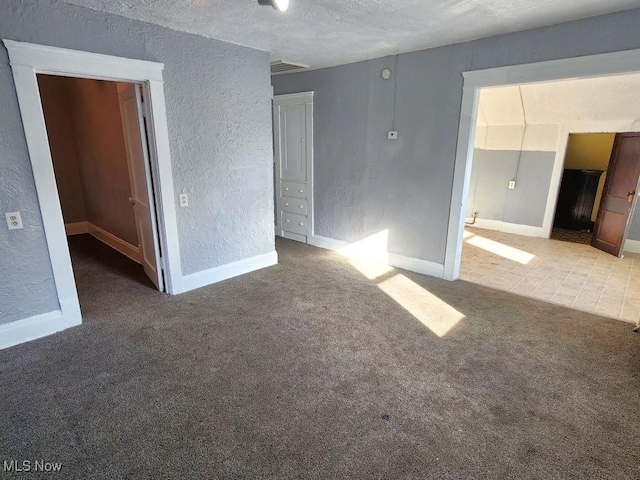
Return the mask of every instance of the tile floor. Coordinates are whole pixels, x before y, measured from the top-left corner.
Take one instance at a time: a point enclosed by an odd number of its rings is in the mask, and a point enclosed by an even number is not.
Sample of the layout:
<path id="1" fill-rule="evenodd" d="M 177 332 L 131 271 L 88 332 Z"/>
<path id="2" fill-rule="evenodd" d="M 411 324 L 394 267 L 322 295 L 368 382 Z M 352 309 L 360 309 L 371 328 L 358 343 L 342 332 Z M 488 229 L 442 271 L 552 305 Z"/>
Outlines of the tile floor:
<path id="1" fill-rule="evenodd" d="M 551 239 L 564 241 L 567 242 L 577 243 L 590 245 L 593 233 L 587 232 L 568 230 L 556 228 L 553 228 L 551 234 Z"/>
<path id="2" fill-rule="evenodd" d="M 588 245 L 516 235 L 475 228 L 466 228 L 460 279 L 530 297 L 537 298 L 583 310 L 636 323 L 640 314 L 640 254 L 627 253 L 620 259 L 600 251 Z"/>

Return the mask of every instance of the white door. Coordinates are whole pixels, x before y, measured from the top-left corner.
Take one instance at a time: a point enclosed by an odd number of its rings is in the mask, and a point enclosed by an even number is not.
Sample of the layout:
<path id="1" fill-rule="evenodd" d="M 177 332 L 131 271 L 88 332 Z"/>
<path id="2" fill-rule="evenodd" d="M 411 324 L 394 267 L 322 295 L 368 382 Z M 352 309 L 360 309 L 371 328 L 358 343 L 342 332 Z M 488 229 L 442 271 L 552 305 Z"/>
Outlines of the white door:
<path id="1" fill-rule="evenodd" d="M 133 205 L 143 268 L 147 275 L 160 291 L 164 289 L 162 273 L 160 262 L 159 244 L 157 234 L 156 222 L 146 138 L 143 139 L 145 128 L 142 113 L 142 102 L 139 84 L 118 83 L 118 92 L 122 123 L 127 151 L 132 194 L 130 201 Z"/>
<path id="2" fill-rule="evenodd" d="M 274 96 L 274 142 L 276 181 L 275 189 L 276 199 L 276 234 L 283 237 L 307 243 L 313 232 L 313 91 L 299 94 Z"/>

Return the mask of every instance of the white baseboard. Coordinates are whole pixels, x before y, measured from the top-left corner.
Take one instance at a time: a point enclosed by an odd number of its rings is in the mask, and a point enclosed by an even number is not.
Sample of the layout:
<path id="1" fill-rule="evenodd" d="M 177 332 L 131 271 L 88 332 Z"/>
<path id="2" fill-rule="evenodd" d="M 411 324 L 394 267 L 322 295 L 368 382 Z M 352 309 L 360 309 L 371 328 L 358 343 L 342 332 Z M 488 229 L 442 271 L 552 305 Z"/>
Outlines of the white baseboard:
<path id="1" fill-rule="evenodd" d="M 82 221 L 80 222 L 69 223 L 65 224 L 66 235 L 69 236 L 88 233 L 88 221 Z"/>
<path id="2" fill-rule="evenodd" d="M 640 241 L 627 239 L 624 245 L 624 251 L 632 253 L 640 253 Z"/>
<path id="3" fill-rule="evenodd" d="M 0 350 L 22 343 L 37 339 L 66 329 L 80 324 L 81 320 L 79 315 L 63 315 L 63 311 L 57 310 L 9 323 L 0 325 Z"/>
<path id="4" fill-rule="evenodd" d="M 444 278 L 444 265 L 433 262 L 392 253 L 387 253 L 387 264 L 394 267 L 439 278 Z M 339 252 L 342 249 L 350 245 L 348 242 L 341 241 L 316 235 L 309 237 L 309 244 L 314 246 Z"/>
<path id="5" fill-rule="evenodd" d="M 544 231 L 543 227 L 537 227 L 526 225 L 510 223 L 496 220 L 477 218 L 475 224 L 467 226 L 475 228 L 479 228 L 507 233 L 533 237 L 548 238 Z"/>
<path id="6" fill-rule="evenodd" d="M 281 237 L 284 238 L 296 241 L 303 243 L 307 243 L 307 237 L 304 235 L 302 235 L 290 232 L 285 231 L 281 231 Z"/>
<path id="7" fill-rule="evenodd" d="M 234 277 L 277 264 L 278 260 L 277 253 L 274 251 L 269 253 L 256 256 L 191 274 L 183 276 L 183 292 L 185 292 L 209 285 Z"/>
<path id="8" fill-rule="evenodd" d="M 347 242 L 341 241 L 317 235 L 313 235 L 312 237 L 309 237 L 308 242 L 309 244 L 317 247 L 335 251 L 337 251 L 351 244 Z"/>
<path id="9" fill-rule="evenodd" d="M 135 246 L 121 239 L 101 228 L 89 222 L 88 223 L 88 233 L 97 239 L 136 262 L 140 264 L 142 263 L 141 252 L 138 246 Z"/>

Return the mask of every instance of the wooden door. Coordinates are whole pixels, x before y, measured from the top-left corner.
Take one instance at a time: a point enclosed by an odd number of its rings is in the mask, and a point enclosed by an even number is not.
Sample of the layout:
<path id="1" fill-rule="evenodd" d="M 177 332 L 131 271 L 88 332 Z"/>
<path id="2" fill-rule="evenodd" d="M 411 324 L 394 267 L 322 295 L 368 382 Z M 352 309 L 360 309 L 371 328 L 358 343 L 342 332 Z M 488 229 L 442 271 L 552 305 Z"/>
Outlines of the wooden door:
<path id="1" fill-rule="evenodd" d="M 620 256 L 622 252 L 630 215 L 638 184 L 638 179 L 640 175 L 640 133 L 627 133 L 616 135 L 608 170 L 601 202 L 597 217 L 591 244 L 594 247 L 616 256 Z"/>
<path id="2" fill-rule="evenodd" d="M 163 292 L 163 280 L 160 262 L 160 257 L 153 197 L 152 192 L 150 170 L 146 140 L 143 136 L 144 130 L 144 123 L 139 85 L 120 83 L 118 87 L 122 124 L 125 139 L 131 184 L 132 196 L 129 200 L 133 205 L 143 268 L 149 278 L 159 290 Z"/>

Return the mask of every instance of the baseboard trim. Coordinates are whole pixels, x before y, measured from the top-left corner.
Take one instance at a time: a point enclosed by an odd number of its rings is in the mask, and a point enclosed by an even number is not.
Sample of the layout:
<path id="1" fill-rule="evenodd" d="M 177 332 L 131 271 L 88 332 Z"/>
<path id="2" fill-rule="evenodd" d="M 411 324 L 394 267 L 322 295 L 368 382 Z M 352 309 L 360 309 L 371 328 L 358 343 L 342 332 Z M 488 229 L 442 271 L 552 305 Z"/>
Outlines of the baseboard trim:
<path id="1" fill-rule="evenodd" d="M 636 240 L 633 240 L 627 239 L 624 245 L 624 251 L 632 253 L 640 253 L 640 241 Z"/>
<path id="2" fill-rule="evenodd" d="M 424 260 L 392 253 L 387 253 L 387 264 L 394 267 L 439 278 L 444 278 L 444 265 Z M 316 235 L 311 236 L 313 237 L 309 237 L 309 244 L 317 247 L 339 252 L 342 249 L 350 245 L 350 243 Z"/>
<path id="3" fill-rule="evenodd" d="M 5 349 L 26 342 L 47 336 L 80 324 L 81 320 L 79 316 L 71 315 L 64 315 L 60 309 L 46 313 L 37 315 L 13 322 L 0 325 L 0 350 Z"/>
<path id="4" fill-rule="evenodd" d="M 134 261 L 140 264 L 142 263 L 141 253 L 139 247 L 131 244 L 121 239 L 109 232 L 89 222 L 88 221 L 87 229 L 89 234 Z"/>
<path id="5" fill-rule="evenodd" d="M 278 264 L 278 257 L 276 251 L 265 254 L 259 255 L 220 266 L 183 276 L 183 292 L 185 292 L 206 286 L 260 269 Z"/>
<path id="6" fill-rule="evenodd" d="M 548 238 L 544 231 L 543 227 L 537 227 L 526 225 L 510 223 L 497 220 L 476 218 L 475 224 L 467 226 L 478 228 L 526 236 L 544 238 Z"/>
<path id="7" fill-rule="evenodd" d="M 285 231 L 282 231 L 280 237 L 296 241 L 303 243 L 307 243 L 307 236 L 294 233 Z"/>
<path id="8" fill-rule="evenodd" d="M 65 230 L 67 236 L 71 236 L 80 234 L 84 234 L 88 233 L 88 221 L 77 222 L 69 223 L 65 224 Z"/>
<path id="9" fill-rule="evenodd" d="M 337 251 L 349 245 L 348 242 L 336 240 L 331 238 L 317 235 L 314 235 L 307 240 L 309 244 L 317 247 L 335 251 Z"/>

